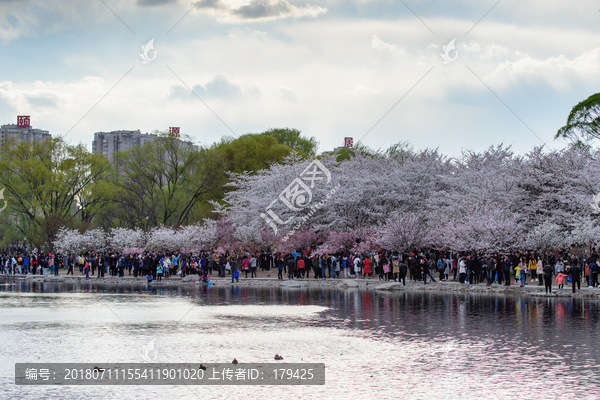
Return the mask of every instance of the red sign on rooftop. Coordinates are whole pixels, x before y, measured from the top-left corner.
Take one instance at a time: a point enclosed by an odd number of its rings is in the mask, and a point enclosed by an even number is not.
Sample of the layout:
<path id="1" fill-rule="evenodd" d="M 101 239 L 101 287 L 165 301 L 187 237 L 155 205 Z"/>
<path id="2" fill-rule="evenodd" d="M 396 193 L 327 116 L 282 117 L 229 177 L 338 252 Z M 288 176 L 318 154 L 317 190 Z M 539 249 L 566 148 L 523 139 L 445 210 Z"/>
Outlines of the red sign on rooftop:
<path id="1" fill-rule="evenodd" d="M 180 127 L 170 127 L 169 130 L 169 134 L 173 137 L 180 137 Z"/>
<path id="2" fill-rule="evenodd" d="M 344 142 L 344 147 L 353 147 L 353 138 L 351 137 L 345 137 Z"/>
<path id="3" fill-rule="evenodd" d="M 23 128 L 27 128 L 31 126 L 30 123 L 30 116 L 18 116 L 17 119 L 17 127 Z"/>

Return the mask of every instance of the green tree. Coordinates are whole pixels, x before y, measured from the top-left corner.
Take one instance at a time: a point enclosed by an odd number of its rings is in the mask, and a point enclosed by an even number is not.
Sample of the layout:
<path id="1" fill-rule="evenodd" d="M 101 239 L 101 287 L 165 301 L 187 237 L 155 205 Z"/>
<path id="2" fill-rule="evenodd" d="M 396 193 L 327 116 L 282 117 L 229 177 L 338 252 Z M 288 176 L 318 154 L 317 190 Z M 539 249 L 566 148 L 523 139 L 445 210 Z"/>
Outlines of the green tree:
<path id="1" fill-rule="evenodd" d="M 304 152 L 307 155 L 311 157 L 316 157 L 319 143 L 313 136 L 309 138 L 301 136 L 301 131 L 296 129 L 284 128 L 274 128 L 261 133 L 264 135 L 275 137 L 279 143 L 286 145 L 296 150 Z"/>
<path id="2" fill-rule="evenodd" d="M 60 226 L 80 227 L 89 223 L 100 208 L 108 199 L 109 193 L 102 179 L 109 170 L 109 164 L 103 156 L 89 153 L 83 145 L 69 145 L 61 137 L 39 142 L 31 143 L 24 141 L 6 143 L 0 150 L 0 184 L 6 188 L 5 195 L 11 212 L 15 212 L 17 227 L 22 234 L 38 245 L 44 244 L 51 245 L 57 231 Z"/>
<path id="3" fill-rule="evenodd" d="M 589 146 L 592 141 L 600 138 L 600 92 L 592 95 L 572 108 L 567 121 L 566 125 L 559 129 L 554 139 L 562 138 L 567 139 L 575 146 Z"/>
<path id="4" fill-rule="evenodd" d="M 273 163 L 280 162 L 293 151 L 291 147 L 285 144 L 281 144 L 276 138 L 266 134 L 247 134 L 235 139 L 228 137 L 224 138 L 218 143 L 213 146 L 213 150 L 221 155 L 225 163 L 225 167 L 227 171 L 236 173 L 249 172 L 254 172 L 258 170 L 267 168 Z M 299 150 L 299 154 L 305 157 L 308 156 L 303 150 Z"/>
<path id="5" fill-rule="evenodd" d="M 116 215 L 122 224 L 132 227 L 142 227 L 146 228 L 160 224 L 176 226 L 196 222 L 195 217 L 198 205 L 208 200 L 221 198 L 224 175 L 224 163 L 218 154 L 206 148 L 196 146 L 191 142 L 171 137 L 166 133 L 160 133 L 156 139 L 141 146 L 132 148 L 117 155 L 113 178 L 118 189 L 114 198 L 117 208 L 105 211 L 109 214 Z"/>

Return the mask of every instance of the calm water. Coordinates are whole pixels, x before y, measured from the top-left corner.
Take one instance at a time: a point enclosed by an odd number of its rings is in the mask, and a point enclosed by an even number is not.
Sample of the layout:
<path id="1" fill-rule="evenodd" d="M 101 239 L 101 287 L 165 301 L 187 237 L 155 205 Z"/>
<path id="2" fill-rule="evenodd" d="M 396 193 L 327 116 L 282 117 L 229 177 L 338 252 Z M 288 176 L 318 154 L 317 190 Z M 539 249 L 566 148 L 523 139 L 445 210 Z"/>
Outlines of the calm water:
<path id="1" fill-rule="evenodd" d="M 178 288 L 118 287 L 92 284 L 2 283 L 0 287 L 0 339 L 2 347 L 0 362 L 0 399 L 7 399 L 231 399 L 297 398 L 390 399 L 599 399 L 598 382 L 600 378 L 600 335 L 596 326 L 600 317 L 599 303 L 579 300 L 502 298 L 412 293 L 388 294 L 356 290 L 320 290 L 194 287 Z M 274 353 L 282 354 L 286 362 L 325 362 L 327 370 L 326 386 L 244 387 L 225 386 L 79 387 L 27 387 L 14 385 L 14 363 L 19 362 L 142 362 L 142 347 L 154 339 L 157 352 L 156 362 L 229 362 L 235 357 L 241 362 L 273 362 Z"/>

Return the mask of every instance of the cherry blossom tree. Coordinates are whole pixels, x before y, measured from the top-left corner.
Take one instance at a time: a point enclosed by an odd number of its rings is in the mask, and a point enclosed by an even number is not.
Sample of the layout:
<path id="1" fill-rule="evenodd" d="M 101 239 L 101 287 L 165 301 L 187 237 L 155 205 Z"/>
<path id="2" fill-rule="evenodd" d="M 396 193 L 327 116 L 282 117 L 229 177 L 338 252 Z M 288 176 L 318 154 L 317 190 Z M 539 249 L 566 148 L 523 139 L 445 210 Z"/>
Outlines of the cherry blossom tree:
<path id="1" fill-rule="evenodd" d="M 144 246 L 145 242 L 145 233 L 141 229 L 113 228 L 108 236 L 108 240 L 111 248 L 119 250 L 123 250 L 125 248 L 140 248 Z"/>

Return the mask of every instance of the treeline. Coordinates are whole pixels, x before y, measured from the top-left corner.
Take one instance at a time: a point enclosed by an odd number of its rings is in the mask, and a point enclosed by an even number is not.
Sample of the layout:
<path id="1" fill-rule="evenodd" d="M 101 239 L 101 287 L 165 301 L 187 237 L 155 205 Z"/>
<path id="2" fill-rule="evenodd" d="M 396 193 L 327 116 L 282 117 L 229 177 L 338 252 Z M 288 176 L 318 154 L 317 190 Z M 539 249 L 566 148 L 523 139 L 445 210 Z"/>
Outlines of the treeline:
<path id="1" fill-rule="evenodd" d="M 15 142 L 6 144 L 0 151 L 0 185 L 4 190 L 5 209 L 0 213 L 0 248 L 7 248 L 14 244 L 21 245 L 25 240 L 30 248 L 45 246 L 49 249 L 60 228 L 64 227 L 84 231 L 94 228 L 107 230 L 117 227 L 149 229 L 156 226 L 177 226 L 194 224 L 206 218 L 213 218 L 213 202 L 220 202 L 229 189 L 230 173 L 254 173 L 282 161 L 294 151 L 302 158 L 315 157 L 318 144 L 314 138 L 304 138 L 297 129 L 273 129 L 257 134 L 247 134 L 238 138 L 226 137 L 211 145 L 194 145 L 189 138 L 176 139 L 160 131 L 156 140 L 120 153 L 112 163 L 102 155 L 90 153 L 83 144 L 74 145 L 59 137 L 41 143 Z"/>

